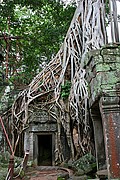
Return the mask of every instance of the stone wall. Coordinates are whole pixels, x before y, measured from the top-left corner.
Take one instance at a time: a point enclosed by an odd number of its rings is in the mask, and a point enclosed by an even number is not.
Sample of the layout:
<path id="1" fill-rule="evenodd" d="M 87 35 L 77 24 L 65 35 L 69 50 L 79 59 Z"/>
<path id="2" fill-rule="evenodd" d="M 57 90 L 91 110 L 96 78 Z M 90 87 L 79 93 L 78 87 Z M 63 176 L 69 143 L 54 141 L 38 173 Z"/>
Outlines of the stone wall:
<path id="1" fill-rule="evenodd" d="M 120 140 L 120 104 L 120 44 L 115 44 L 117 45 L 109 45 L 100 49 L 100 50 L 91 51 L 91 52 L 87 54 L 86 59 L 84 66 L 86 70 L 86 79 L 88 83 L 89 95 L 89 104 L 91 115 L 93 121 L 94 129 L 95 144 L 96 154 L 97 166 L 98 170 L 105 169 L 107 169 L 108 179 L 115 178 L 119 178 L 120 176 Z"/>
<path id="2" fill-rule="evenodd" d="M 90 107 L 95 103 L 98 98 L 102 96 L 119 96 L 120 94 L 120 44 L 112 46 L 107 46 L 102 48 L 99 50 L 94 50 L 87 54 L 84 66 L 85 66 L 86 70 L 86 78 L 88 83 L 89 95 L 89 101 Z"/>

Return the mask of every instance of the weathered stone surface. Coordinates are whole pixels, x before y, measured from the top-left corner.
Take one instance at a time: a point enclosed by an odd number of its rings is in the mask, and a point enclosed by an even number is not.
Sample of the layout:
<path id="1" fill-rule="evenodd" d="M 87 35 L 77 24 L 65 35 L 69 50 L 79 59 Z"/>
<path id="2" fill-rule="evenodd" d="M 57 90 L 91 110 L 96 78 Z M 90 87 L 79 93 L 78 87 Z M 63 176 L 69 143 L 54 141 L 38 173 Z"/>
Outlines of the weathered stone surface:
<path id="1" fill-rule="evenodd" d="M 74 176 L 73 175 L 72 180 L 87 180 L 87 176 L 85 175 L 83 176 Z"/>
<path id="2" fill-rule="evenodd" d="M 51 122 L 55 123 L 57 121 L 49 115 L 47 111 L 41 110 L 38 111 L 35 111 L 31 116 L 31 122 L 36 122 L 37 123 L 38 122 L 42 124 L 46 123 L 50 123 L 48 122 L 53 123 Z"/>
<path id="3" fill-rule="evenodd" d="M 97 97 L 104 95 L 108 95 L 112 96 L 117 94 L 116 84 L 119 83 L 120 71 L 120 45 L 118 44 L 119 45 L 105 47 L 100 50 L 92 51 L 86 56 L 85 66 L 86 70 L 86 79 L 89 85 L 89 92 L 90 102 L 90 106 L 92 106 L 94 102 L 99 98 Z"/>
<path id="4" fill-rule="evenodd" d="M 102 97 L 100 100 L 100 107 L 102 118 L 104 130 L 105 143 L 107 154 L 106 152 L 108 174 L 109 178 L 116 178 L 120 177 L 120 141 L 120 128 L 119 124 L 120 120 L 120 110 L 119 97 Z"/>
<path id="5" fill-rule="evenodd" d="M 97 106 L 95 107 L 90 111 L 93 123 L 94 132 L 95 146 L 96 155 L 97 169 L 103 169 L 106 164 L 105 146 L 104 141 L 103 129 L 101 117 L 99 109 L 99 107 Z"/>
<path id="6" fill-rule="evenodd" d="M 29 158 L 30 160 L 34 160 L 35 163 L 41 165 L 38 163 L 42 161 L 38 160 L 43 158 L 40 158 L 40 154 L 43 152 L 39 150 L 41 146 L 44 150 L 44 153 L 46 147 L 42 144 L 42 140 L 40 140 L 40 136 L 46 137 L 44 136 L 50 136 L 51 140 L 51 144 L 48 149 L 47 151 L 52 151 L 52 154 L 49 156 L 52 156 L 50 161 L 52 161 L 53 162 L 49 162 L 53 165 L 55 164 L 55 160 L 58 152 L 56 151 L 55 150 L 57 139 L 57 124 L 56 120 L 52 117 L 45 111 L 44 110 L 42 111 L 38 111 L 34 112 L 32 116 L 31 116 L 29 129 L 28 130 L 28 139 L 27 136 L 27 132 L 26 132 L 24 141 L 25 143 L 24 149 L 29 149 Z M 64 131 L 65 130 L 61 129 L 61 136 L 62 152 L 65 160 L 68 160 L 70 156 L 70 152 L 69 148 Z M 44 163 L 46 163 L 45 161 L 44 159 Z"/>
<path id="7" fill-rule="evenodd" d="M 84 156 L 72 163 L 72 167 L 75 168 L 76 168 L 76 173 L 80 173 L 79 172 L 83 173 L 83 172 L 84 171 L 84 175 L 85 174 L 86 174 L 95 170 L 96 168 L 96 161 L 95 157 L 90 154 L 87 154 Z M 83 170 L 82 172 L 81 169 L 82 170 Z"/>
<path id="8" fill-rule="evenodd" d="M 85 174 L 84 170 L 80 169 L 79 168 L 77 172 L 75 172 L 76 177 L 77 176 L 80 176 Z"/>
<path id="9" fill-rule="evenodd" d="M 30 132 L 55 132 L 57 129 L 57 124 L 46 124 L 48 123 L 44 124 L 39 124 L 41 123 L 35 124 L 33 122 L 30 126 Z"/>
<path id="10" fill-rule="evenodd" d="M 86 73 L 86 79 L 89 85 L 88 87 L 89 89 L 89 105 L 91 109 L 91 113 L 94 127 L 95 139 L 96 156 L 97 162 L 97 166 L 98 170 L 99 170 L 107 165 L 107 169 L 108 179 L 116 178 L 120 177 L 120 147 L 119 143 L 120 139 L 120 128 L 119 124 L 120 120 L 120 68 L 120 44 L 115 44 L 117 45 L 110 45 L 106 47 L 104 47 L 98 50 L 91 51 L 91 52 L 87 54 L 85 63 Z M 103 158 L 100 153 L 100 147 L 104 146 L 105 143 L 105 161 L 103 161 Z M 99 133 L 101 134 L 99 137 Z M 96 130 L 99 129 L 99 131 Z M 103 167 L 100 166 L 103 165 Z M 97 112 L 96 110 L 97 107 Z M 102 130 L 103 127 L 103 132 Z M 104 141 L 103 139 L 104 136 Z"/>
<path id="11" fill-rule="evenodd" d="M 31 118 L 32 121 L 34 122 L 38 122 L 43 123 L 48 121 L 49 117 L 47 112 L 45 111 L 37 111 L 35 112 L 34 112 Z"/>
<path id="12" fill-rule="evenodd" d="M 53 132 L 57 131 L 57 125 L 55 120 L 50 117 L 46 111 L 35 111 L 32 116 L 30 122 L 31 122 L 30 125 L 29 131 L 32 132 Z"/>
<path id="13" fill-rule="evenodd" d="M 107 169 L 105 170 L 101 170 L 96 172 L 96 175 L 101 178 L 104 178 L 108 176 L 108 174 Z"/>

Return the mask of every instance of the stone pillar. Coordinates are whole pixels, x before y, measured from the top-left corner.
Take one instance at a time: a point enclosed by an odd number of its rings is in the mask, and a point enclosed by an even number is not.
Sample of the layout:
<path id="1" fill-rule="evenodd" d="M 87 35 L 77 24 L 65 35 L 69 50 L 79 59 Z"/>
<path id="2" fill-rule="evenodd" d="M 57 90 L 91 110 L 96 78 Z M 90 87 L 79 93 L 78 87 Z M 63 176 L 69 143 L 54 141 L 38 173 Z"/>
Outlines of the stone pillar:
<path id="1" fill-rule="evenodd" d="M 95 106 L 92 110 L 91 108 L 91 115 L 93 123 L 94 132 L 95 146 L 96 154 L 97 170 L 105 169 L 106 167 L 106 161 L 105 150 L 104 145 L 105 147 L 104 143 L 103 128 L 101 116 L 99 111 Z"/>
<path id="2" fill-rule="evenodd" d="M 103 123 L 104 135 L 105 142 L 106 156 L 107 165 L 108 175 L 108 179 L 115 178 L 120 178 L 120 98 L 118 97 L 101 97 L 99 105 L 100 105 L 100 110 L 102 118 Z"/>
<path id="3" fill-rule="evenodd" d="M 29 151 L 30 147 L 30 138 L 29 140 L 30 136 L 29 130 L 28 128 L 25 132 L 24 137 L 24 152 L 25 152 Z"/>
<path id="4" fill-rule="evenodd" d="M 30 144 L 29 149 L 30 147 L 29 155 L 29 159 L 32 160 L 33 160 L 33 132 L 30 132 L 29 135 L 30 135 L 29 139 L 30 143 L 29 146 Z"/>

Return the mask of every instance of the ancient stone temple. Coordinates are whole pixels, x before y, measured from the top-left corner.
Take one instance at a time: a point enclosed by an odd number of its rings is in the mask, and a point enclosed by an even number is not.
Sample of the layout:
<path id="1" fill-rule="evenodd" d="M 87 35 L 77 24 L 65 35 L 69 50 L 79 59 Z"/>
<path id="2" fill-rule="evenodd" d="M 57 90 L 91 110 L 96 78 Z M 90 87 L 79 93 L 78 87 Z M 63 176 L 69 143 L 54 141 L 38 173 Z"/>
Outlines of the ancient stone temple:
<path id="1" fill-rule="evenodd" d="M 50 117 L 46 111 L 38 111 L 34 112 L 31 118 L 31 121 L 29 129 L 26 131 L 25 136 L 25 143 L 24 147 L 26 152 L 27 148 L 31 151 L 29 152 L 30 160 L 34 161 L 37 165 L 55 165 L 55 164 L 57 160 L 57 151 L 55 152 L 57 141 L 57 137 L 58 133 L 57 128 L 57 124 L 55 120 Z M 63 150 L 63 156 L 64 154 L 67 160 L 67 158 L 69 159 L 70 154 L 65 136 L 64 132 L 63 131 L 61 135 L 61 139 Z"/>
<path id="2" fill-rule="evenodd" d="M 86 68 L 86 79 L 89 85 L 89 109 L 93 124 L 94 130 L 95 147 L 97 167 L 98 171 L 106 170 L 108 178 L 116 178 L 120 177 L 120 132 L 120 128 L 119 124 L 120 118 L 120 44 L 114 45 L 109 45 L 98 50 L 91 51 L 86 55 L 86 59 L 84 65 L 85 70 Z M 57 141 L 57 137 L 58 133 L 57 124 L 55 120 L 51 118 L 46 111 L 40 111 L 36 110 L 31 117 L 31 121 L 29 129 L 30 136 L 28 139 L 28 143 L 26 142 L 27 138 L 25 140 L 25 146 L 26 150 L 29 145 L 30 153 L 30 159 L 34 160 L 38 165 L 55 165 L 57 152 L 55 152 Z M 64 132 L 62 132 L 61 139 L 63 147 L 63 151 L 67 159 L 69 159 L 70 154 L 66 139 Z M 27 131 L 25 136 L 27 137 Z"/>
<path id="3" fill-rule="evenodd" d="M 35 162 L 35 164 L 40 166 L 47 165 L 58 165 L 68 161 L 69 160 L 75 160 L 78 154 L 77 158 L 83 156 L 88 153 L 90 153 L 96 156 L 97 169 L 97 173 L 105 171 L 107 179 L 112 180 L 110 179 L 120 178 L 120 52 L 119 29 L 117 23 L 117 6 L 116 1 L 109 0 L 109 6 L 113 5 L 113 9 L 110 10 L 111 20 L 111 26 L 112 44 L 108 44 L 105 15 L 106 13 L 106 3 L 102 0 L 81 0 L 76 10 L 63 44 L 56 55 L 32 81 L 27 88 L 20 92 L 17 98 L 13 103 L 11 112 L 13 129 L 17 137 L 13 139 L 14 141 L 14 150 L 21 135 L 24 135 L 24 151 L 25 153 L 29 151 L 29 159 Z M 77 143 L 74 139 L 74 131 L 75 127 L 77 132 Z"/>
<path id="4" fill-rule="evenodd" d="M 94 127 L 95 147 L 96 153 L 97 169 L 99 170 L 103 169 L 107 169 L 108 178 L 116 178 L 120 177 L 120 44 L 116 44 L 116 45 L 109 46 L 103 47 L 103 48 L 99 50 L 91 51 L 88 55 L 86 59 L 85 67 L 87 72 L 86 78 L 89 84 L 89 101 L 90 111 L 93 122 Z"/>

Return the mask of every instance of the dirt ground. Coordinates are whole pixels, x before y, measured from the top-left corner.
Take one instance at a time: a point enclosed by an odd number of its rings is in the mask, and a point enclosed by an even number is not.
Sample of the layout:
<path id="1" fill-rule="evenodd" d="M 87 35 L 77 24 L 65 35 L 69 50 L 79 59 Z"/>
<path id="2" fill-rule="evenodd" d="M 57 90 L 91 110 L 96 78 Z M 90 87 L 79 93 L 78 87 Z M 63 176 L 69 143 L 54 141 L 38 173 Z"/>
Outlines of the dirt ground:
<path id="1" fill-rule="evenodd" d="M 15 180 L 57 180 L 57 176 L 58 177 L 62 175 L 68 175 L 69 173 L 70 172 L 60 169 L 55 169 L 51 168 L 51 169 L 48 167 L 42 169 L 38 168 L 29 168 L 27 169 L 24 177 L 22 178 L 18 178 Z"/>

